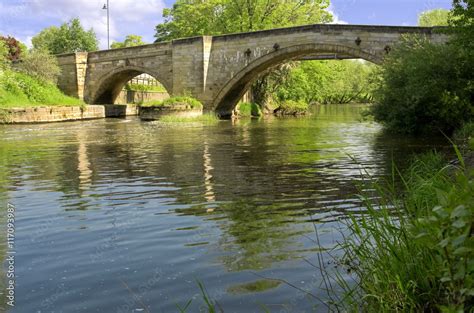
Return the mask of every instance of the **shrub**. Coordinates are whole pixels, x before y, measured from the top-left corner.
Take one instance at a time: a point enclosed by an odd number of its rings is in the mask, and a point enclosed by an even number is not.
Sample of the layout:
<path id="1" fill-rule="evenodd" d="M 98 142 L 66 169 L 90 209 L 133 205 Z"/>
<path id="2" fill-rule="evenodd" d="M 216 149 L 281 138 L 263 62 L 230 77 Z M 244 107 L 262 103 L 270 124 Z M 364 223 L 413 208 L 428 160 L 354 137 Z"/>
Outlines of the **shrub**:
<path id="1" fill-rule="evenodd" d="M 175 96 L 168 99 L 161 101 L 152 101 L 144 103 L 143 106 L 163 106 L 184 105 L 182 104 L 187 105 L 191 108 L 194 109 L 198 109 L 203 107 L 202 103 L 198 100 L 191 97 L 183 96 Z"/>
<path id="2" fill-rule="evenodd" d="M 280 103 L 278 108 L 273 111 L 277 114 L 288 115 L 293 115 L 304 114 L 308 111 L 309 107 L 308 103 L 301 101 L 288 100 Z"/>
<path id="3" fill-rule="evenodd" d="M 22 44 L 17 40 L 13 37 L 7 36 L 9 37 L 4 37 L 0 36 L 0 41 L 2 41 L 6 46 L 8 50 L 7 57 L 10 61 L 15 61 L 19 60 L 22 54 Z"/>
<path id="4" fill-rule="evenodd" d="M 393 50 L 384 63 L 381 72 L 381 79 L 375 91 L 375 104 L 371 111 L 375 120 L 384 125 L 387 129 L 398 132 L 411 134 L 435 132 L 442 131 L 446 133 L 450 133 L 474 116 L 474 110 L 471 101 L 474 96 L 474 90 L 472 80 L 474 74 L 473 65 L 468 59 L 462 49 L 454 45 L 436 45 L 421 37 L 411 36 L 404 38 L 403 42 Z"/>
<path id="5" fill-rule="evenodd" d="M 48 52 L 44 50 L 39 50 L 35 49 L 24 56 L 21 60 L 16 67 L 21 71 L 31 76 L 33 76 L 41 80 L 44 80 L 52 83 L 56 83 L 61 70 L 58 64 L 57 59 Z"/>
<path id="6" fill-rule="evenodd" d="M 253 103 L 243 102 L 238 105 L 238 111 L 240 116 L 252 116 L 257 117 L 262 116 L 262 112 L 260 107 L 257 104 Z"/>

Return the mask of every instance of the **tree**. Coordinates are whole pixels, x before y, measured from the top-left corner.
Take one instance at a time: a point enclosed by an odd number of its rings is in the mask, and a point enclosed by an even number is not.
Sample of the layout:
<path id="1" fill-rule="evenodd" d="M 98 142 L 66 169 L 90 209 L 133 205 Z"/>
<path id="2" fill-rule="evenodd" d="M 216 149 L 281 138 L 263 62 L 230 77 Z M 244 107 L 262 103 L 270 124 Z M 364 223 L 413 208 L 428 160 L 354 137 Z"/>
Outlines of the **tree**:
<path id="1" fill-rule="evenodd" d="M 33 46 L 35 49 L 46 50 L 53 54 L 69 53 L 83 51 L 93 51 L 98 49 L 98 41 L 95 33 L 92 28 L 87 31 L 83 28 L 78 18 L 74 18 L 68 22 L 63 24 L 59 27 L 50 27 L 45 29 L 32 39 Z"/>
<path id="2" fill-rule="evenodd" d="M 455 27 L 455 31 L 456 39 L 453 41 L 472 55 L 472 52 L 474 48 L 474 41 L 472 40 L 474 37 L 474 0 L 453 0 L 453 7 L 451 17 L 449 21 L 451 26 Z"/>
<path id="3" fill-rule="evenodd" d="M 425 27 L 440 26 L 448 26 L 449 24 L 449 18 L 450 12 L 449 10 L 441 9 L 436 9 L 432 10 L 429 10 L 421 13 L 418 18 L 418 25 L 421 26 Z"/>
<path id="4" fill-rule="evenodd" d="M 52 50 L 50 49 L 53 45 L 53 43 L 59 35 L 59 28 L 60 27 L 52 26 L 42 30 L 41 32 L 32 38 L 32 44 L 34 49 L 41 50 Z"/>
<path id="5" fill-rule="evenodd" d="M 113 42 L 111 46 L 112 49 L 122 48 L 129 47 L 138 46 L 146 44 L 146 43 L 142 41 L 142 36 L 136 35 L 127 35 L 124 41 L 125 42 Z"/>
<path id="6" fill-rule="evenodd" d="M 326 10 L 329 5 L 329 0 L 303 0 L 299 1 L 271 0 L 177 0 L 173 7 L 163 11 L 164 22 L 156 26 L 156 42 L 166 41 L 179 38 L 202 35 L 213 35 L 261 30 L 282 27 L 318 23 L 332 22 L 332 15 Z"/>
<path id="7" fill-rule="evenodd" d="M 6 37 L 0 36 L 0 41 L 2 41 L 6 46 L 8 50 L 7 58 L 11 61 L 15 61 L 19 60 L 22 53 L 22 45 L 24 46 L 21 42 L 10 36 Z"/>
<path id="8" fill-rule="evenodd" d="M 372 108 L 372 113 L 376 121 L 382 123 L 387 129 L 398 132 L 413 134 L 439 132 L 450 133 L 474 117 L 474 108 L 471 102 L 474 98 L 473 65 L 466 62 L 465 52 L 456 45 L 440 45 L 429 42 L 425 37 L 408 37 L 398 46 L 394 49 L 386 59 L 382 68 L 382 75 L 380 83 L 376 89 L 375 96 L 377 101 Z"/>

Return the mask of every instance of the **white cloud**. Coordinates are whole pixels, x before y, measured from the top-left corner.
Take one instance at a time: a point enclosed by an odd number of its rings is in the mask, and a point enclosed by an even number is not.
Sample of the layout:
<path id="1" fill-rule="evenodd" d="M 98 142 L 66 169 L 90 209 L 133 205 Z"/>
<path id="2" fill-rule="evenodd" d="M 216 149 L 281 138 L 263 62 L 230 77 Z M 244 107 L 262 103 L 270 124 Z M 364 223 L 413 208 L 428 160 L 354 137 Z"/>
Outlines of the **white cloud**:
<path id="1" fill-rule="evenodd" d="M 335 11 L 335 9 L 333 5 L 331 4 L 328 9 L 328 10 L 333 16 L 333 21 L 329 24 L 347 24 L 349 23 L 345 21 L 340 19 L 338 15 Z"/>
<path id="2" fill-rule="evenodd" d="M 16 3 L 0 4 L 0 19 L 4 16 L 19 16 L 23 17 L 27 16 L 31 20 L 35 20 L 42 24 L 46 21 L 58 25 L 76 17 L 80 18 L 81 22 L 86 29 L 93 28 L 100 42 L 100 46 L 103 50 L 107 45 L 107 11 L 102 9 L 107 0 L 29 0 L 27 1 L 17 0 Z M 110 37 L 111 41 L 122 41 L 125 36 L 129 34 L 135 34 L 143 36 L 145 41 L 153 42 L 154 28 L 162 19 L 162 11 L 165 6 L 164 0 L 110 0 Z M 18 33 L 18 37 L 25 37 L 26 32 L 16 28 L 15 33 Z M 37 33 L 42 29 L 36 29 L 32 32 L 30 28 L 29 36 Z M 14 18 L 10 18 L 17 28 L 21 27 L 21 23 L 15 23 Z"/>

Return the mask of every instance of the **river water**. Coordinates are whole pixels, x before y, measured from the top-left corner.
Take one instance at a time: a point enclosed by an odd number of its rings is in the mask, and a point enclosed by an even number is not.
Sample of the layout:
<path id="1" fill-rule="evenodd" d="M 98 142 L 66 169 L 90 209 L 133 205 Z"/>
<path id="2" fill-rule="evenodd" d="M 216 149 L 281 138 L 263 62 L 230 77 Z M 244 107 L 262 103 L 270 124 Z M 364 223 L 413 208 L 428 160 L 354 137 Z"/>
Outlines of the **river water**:
<path id="1" fill-rule="evenodd" d="M 361 208 L 357 185 L 363 178 L 362 172 L 378 177 L 389 175 L 393 159 L 403 168 L 410 156 L 444 144 L 432 138 L 416 139 L 384 135 L 377 124 L 359 121 L 360 106 L 320 106 L 309 117 L 257 120 L 221 121 L 214 125 L 145 123 L 133 118 L 36 125 L 0 126 L 0 201 L 6 212 L 7 202 L 15 206 L 15 306 L 9 312 L 179 312 L 177 306 L 192 300 L 187 312 L 199 312 L 203 303 L 198 281 L 204 285 L 209 295 L 226 312 L 265 312 L 263 306 L 272 312 L 325 312 L 324 305 L 300 290 L 305 290 L 325 300 L 320 272 L 312 265 L 342 238 L 343 226 L 337 220 Z M 3 240 L 2 256 L 7 259 L 7 249 Z M 274 279 L 286 280 L 293 286 Z M 320 242 L 316 243 L 316 228 Z"/>

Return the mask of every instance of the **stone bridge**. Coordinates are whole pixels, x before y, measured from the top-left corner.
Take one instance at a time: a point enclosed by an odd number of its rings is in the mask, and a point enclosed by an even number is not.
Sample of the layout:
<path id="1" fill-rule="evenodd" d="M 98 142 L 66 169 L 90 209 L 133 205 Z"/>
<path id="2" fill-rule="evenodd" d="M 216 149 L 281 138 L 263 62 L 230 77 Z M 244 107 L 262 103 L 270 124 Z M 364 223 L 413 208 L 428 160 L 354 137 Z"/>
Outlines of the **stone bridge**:
<path id="1" fill-rule="evenodd" d="M 202 101 L 206 110 L 215 111 L 221 116 L 228 116 L 255 79 L 271 67 L 291 60 L 359 58 L 378 64 L 382 63 L 384 58 L 394 47 L 404 34 L 420 34 L 437 43 L 443 43 L 447 40 L 446 35 L 441 34 L 434 28 L 414 27 L 343 25 L 312 25 L 216 36 L 204 36 L 175 40 L 171 42 L 159 43 L 134 47 L 93 52 L 80 52 L 71 54 L 59 55 L 58 59 L 62 72 L 58 85 L 66 94 L 83 99 L 89 104 L 112 104 L 127 81 L 140 74 L 145 73 L 151 75 L 161 82 L 170 95 L 190 95 Z"/>

